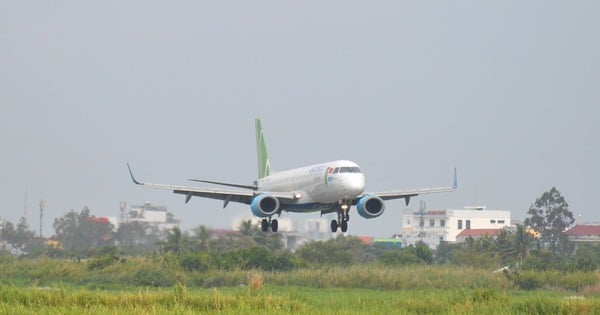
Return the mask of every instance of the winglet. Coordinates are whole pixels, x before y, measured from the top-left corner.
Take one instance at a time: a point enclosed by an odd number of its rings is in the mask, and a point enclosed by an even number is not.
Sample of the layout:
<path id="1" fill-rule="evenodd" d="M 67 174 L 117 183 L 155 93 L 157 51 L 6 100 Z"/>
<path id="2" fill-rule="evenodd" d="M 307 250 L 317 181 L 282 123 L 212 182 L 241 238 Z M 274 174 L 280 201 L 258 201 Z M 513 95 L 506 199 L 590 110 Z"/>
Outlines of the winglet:
<path id="1" fill-rule="evenodd" d="M 454 179 L 453 186 L 452 186 L 455 190 L 458 186 L 457 175 L 457 170 L 455 166 L 454 173 Z"/>
<path id="2" fill-rule="evenodd" d="M 127 163 L 127 165 L 131 178 L 135 184 L 139 185 L 143 185 L 144 184 L 136 180 L 129 165 L 129 163 Z"/>

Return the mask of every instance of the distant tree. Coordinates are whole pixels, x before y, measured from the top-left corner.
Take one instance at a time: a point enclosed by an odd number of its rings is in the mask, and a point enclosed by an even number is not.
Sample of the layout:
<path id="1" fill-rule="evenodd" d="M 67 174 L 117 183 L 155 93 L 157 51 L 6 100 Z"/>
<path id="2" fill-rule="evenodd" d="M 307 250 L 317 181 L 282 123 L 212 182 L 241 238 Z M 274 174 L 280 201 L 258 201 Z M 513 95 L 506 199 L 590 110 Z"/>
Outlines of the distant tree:
<path id="1" fill-rule="evenodd" d="M 509 238 L 510 242 L 509 248 L 503 248 L 503 256 L 509 261 L 514 261 L 521 262 L 528 257 L 534 242 L 534 238 L 532 234 L 528 232 L 526 227 L 523 225 L 517 224 L 515 233 L 511 234 Z"/>
<path id="2" fill-rule="evenodd" d="M 72 210 L 60 218 L 56 218 L 53 225 L 57 239 L 67 250 L 86 251 L 100 247 L 106 246 L 110 246 L 114 244 L 114 238 L 113 227 L 110 223 L 91 216 L 89 208 L 85 207 L 78 213 Z"/>
<path id="3" fill-rule="evenodd" d="M 496 267 L 501 265 L 501 256 L 496 245 L 495 244 L 493 238 L 486 236 L 478 238 L 467 237 L 464 243 L 458 244 L 452 249 L 452 262 L 457 265 L 474 266 L 485 266 Z"/>
<path id="4" fill-rule="evenodd" d="M 339 236 L 337 238 L 325 241 L 315 241 L 307 243 L 298 249 L 296 253 L 305 263 L 321 265 L 323 264 L 344 265 L 359 263 L 375 262 L 376 258 L 371 249 L 373 247 L 363 243 L 358 237 L 349 237 Z"/>
<path id="5" fill-rule="evenodd" d="M 432 253 L 429 247 L 422 241 L 418 241 L 414 246 L 412 245 L 405 248 L 399 249 L 393 248 L 381 253 L 378 258 L 384 265 L 399 265 L 422 264 L 431 264 L 434 258 Z"/>
<path id="6" fill-rule="evenodd" d="M 577 246 L 576 254 L 574 258 L 576 267 L 577 270 L 590 271 L 595 271 L 597 268 L 600 261 L 600 247 L 594 244 L 581 244 Z"/>
<path id="7" fill-rule="evenodd" d="M 549 248 L 554 253 L 561 249 L 566 249 L 566 239 L 563 234 L 566 229 L 573 224 L 575 220 L 571 211 L 569 211 L 567 202 L 556 188 L 552 187 L 550 191 L 544 192 L 542 196 L 536 199 L 535 203 L 531 205 L 527 213 L 529 216 L 524 222 L 526 226 L 530 226 L 540 234 L 540 239 L 543 246 Z"/>
<path id="8" fill-rule="evenodd" d="M 429 247 L 422 241 L 418 241 L 415 245 L 415 255 L 420 259 L 427 264 L 431 264 L 433 261 L 433 255 Z"/>
<path id="9" fill-rule="evenodd" d="M 333 240 L 329 240 L 327 241 L 315 241 L 309 242 L 297 249 L 296 254 L 305 262 L 309 264 L 320 265 L 348 265 L 352 263 L 352 254 L 344 250 L 339 242 L 337 243 Z"/>
<path id="10" fill-rule="evenodd" d="M 279 233 L 264 232 L 260 229 L 258 225 L 253 224 L 251 220 L 245 220 L 240 223 L 239 230 L 242 238 L 250 238 L 255 245 L 262 246 L 266 248 L 271 251 L 281 251 L 285 247 L 283 241 L 282 235 Z"/>
<path id="11" fill-rule="evenodd" d="M 2 240 L 8 242 L 12 244 L 14 242 L 16 233 L 15 228 L 12 222 L 8 221 L 5 221 L 0 232 L 0 240 Z"/>
<path id="12" fill-rule="evenodd" d="M 10 221 L 5 221 L 3 227 L 0 227 L 0 239 L 7 242 L 13 246 L 13 247 L 23 251 L 28 254 L 36 256 L 42 253 L 44 249 L 44 240 L 35 236 L 35 232 L 30 229 L 25 217 L 21 217 L 16 228 Z"/>
<path id="13" fill-rule="evenodd" d="M 176 219 L 174 214 L 170 212 L 167 212 L 166 224 L 167 223 L 173 223 L 178 224 L 180 221 L 177 219 Z"/>
<path id="14" fill-rule="evenodd" d="M 29 227 L 25 217 L 21 217 L 18 225 L 17 226 L 15 238 L 15 243 L 19 245 L 23 246 L 30 242 L 35 236 L 35 232 L 29 229 Z"/>
<path id="15" fill-rule="evenodd" d="M 213 231 L 209 228 L 203 225 L 201 225 L 193 229 L 194 235 L 194 239 L 198 244 L 199 249 L 205 251 L 210 251 L 210 243 L 213 237 Z"/>
<path id="16" fill-rule="evenodd" d="M 253 225 L 251 220 L 243 220 L 238 227 L 239 230 L 241 235 L 246 236 L 253 237 L 256 232 L 258 231 L 258 227 Z"/>
<path id="17" fill-rule="evenodd" d="M 166 239 L 160 243 L 161 245 L 161 252 L 164 253 L 182 254 L 190 252 L 192 247 L 192 243 L 189 236 L 187 232 L 182 232 L 179 227 L 176 226 L 169 230 L 167 233 Z"/>
<path id="18" fill-rule="evenodd" d="M 453 252 L 455 247 L 456 249 L 456 244 L 451 244 L 446 241 L 440 240 L 440 242 L 435 251 L 434 259 L 435 263 L 440 264 L 448 264 L 453 262 Z"/>
<path id="19" fill-rule="evenodd" d="M 116 236 L 117 245 L 121 251 L 125 252 L 134 253 L 152 252 L 158 249 L 158 244 L 161 238 L 161 232 L 155 227 L 150 226 L 147 222 L 133 222 L 125 222 L 120 224 L 115 236 Z"/>

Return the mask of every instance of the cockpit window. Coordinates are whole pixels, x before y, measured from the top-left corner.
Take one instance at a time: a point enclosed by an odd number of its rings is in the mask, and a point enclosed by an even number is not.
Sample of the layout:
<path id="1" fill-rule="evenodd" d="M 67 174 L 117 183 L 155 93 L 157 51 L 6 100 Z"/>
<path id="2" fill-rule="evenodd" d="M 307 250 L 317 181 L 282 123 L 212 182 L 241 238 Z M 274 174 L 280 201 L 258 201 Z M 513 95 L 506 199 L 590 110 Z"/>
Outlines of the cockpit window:
<path id="1" fill-rule="evenodd" d="M 336 167 L 333 173 L 336 174 L 334 173 L 339 173 L 340 168 L 338 167 Z"/>
<path id="2" fill-rule="evenodd" d="M 359 173 L 361 172 L 359 168 L 360 167 L 340 167 L 339 173 Z"/>

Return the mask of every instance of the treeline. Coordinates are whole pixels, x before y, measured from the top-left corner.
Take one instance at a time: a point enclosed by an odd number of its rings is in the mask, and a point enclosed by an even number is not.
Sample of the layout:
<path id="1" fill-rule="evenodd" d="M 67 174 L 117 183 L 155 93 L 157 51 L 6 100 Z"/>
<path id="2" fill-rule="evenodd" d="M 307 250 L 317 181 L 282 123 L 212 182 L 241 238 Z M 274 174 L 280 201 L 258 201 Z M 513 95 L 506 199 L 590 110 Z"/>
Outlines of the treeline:
<path id="1" fill-rule="evenodd" d="M 239 231 L 217 235 L 209 227 L 199 226 L 186 233 L 177 227 L 163 231 L 144 223 L 134 222 L 120 224 L 116 230 L 109 222 L 91 216 L 87 206 L 79 212 L 71 211 L 54 221 L 55 236 L 47 242 L 30 230 L 24 217 L 16 226 L 6 221 L 0 234 L 4 247 L 0 247 L 0 255 L 15 255 L 15 251 L 23 257 L 41 257 L 77 259 L 90 259 L 90 269 L 102 268 L 132 256 L 161 256 L 188 271 L 249 269 L 272 270 L 287 270 L 317 266 L 346 266 L 376 263 L 388 266 L 417 265 L 438 265 L 465 266 L 495 270 L 499 269 L 578 271 L 595 271 L 600 264 L 600 246 L 589 244 L 574 246 L 562 232 L 575 221 L 566 201 L 554 187 L 536 200 L 529 210 L 525 223 L 541 233 L 536 238 L 531 230 L 519 224 L 513 231 L 505 230 L 495 237 L 469 238 L 464 243 L 454 244 L 443 242 L 433 250 L 421 242 L 409 247 L 401 248 L 365 244 L 358 238 L 341 236 L 327 241 L 308 242 L 293 252 L 285 248 L 281 233 L 265 233 L 248 221 L 241 223 Z"/>
<path id="2" fill-rule="evenodd" d="M 600 265 L 600 247 L 590 244 L 575 246 L 562 244 L 562 250 L 553 251 L 521 226 L 517 226 L 515 231 L 504 230 L 497 237 L 471 238 L 460 244 L 451 244 L 443 242 L 433 250 L 421 242 L 409 247 L 402 248 L 365 244 L 359 238 L 342 236 L 326 241 L 313 241 L 305 244 L 293 252 L 285 248 L 281 235 L 277 233 L 265 233 L 248 221 L 243 222 L 238 231 L 218 236 L 209 228 L 201 225 L 187 233 L 175 228 L 162 232 L 145 224 L 137 222 L 123 224 L 114 232 L 110 224 L 90 217 L 88 208 L 84 208 L 80 213 L 70 212 L 55 222 L 56 236 L 53 240 L 46 242 L 36 237 L 34 232 L 29 230 L 26 222 L 23 218 L 16 228 L 8 221 L 1 232 L 2 239 L 21 249 L 23 258 L 49 257 L 79 260 L 86 259 L 90 269 L 101 269 L 133 256 L 161 257 L 187 271 L 202 272 L 210 270 L 245 270 L 258 269 L 268 271 L 283 271 L 309 267 L 332 266 L 346 266 L 377 263 L 385 266 L 430 265 L 464 266 L 494 270 L 501 268 L 527 270 L 593 271 Z M 3 248 L 0 254 L 15 255 Z"/>

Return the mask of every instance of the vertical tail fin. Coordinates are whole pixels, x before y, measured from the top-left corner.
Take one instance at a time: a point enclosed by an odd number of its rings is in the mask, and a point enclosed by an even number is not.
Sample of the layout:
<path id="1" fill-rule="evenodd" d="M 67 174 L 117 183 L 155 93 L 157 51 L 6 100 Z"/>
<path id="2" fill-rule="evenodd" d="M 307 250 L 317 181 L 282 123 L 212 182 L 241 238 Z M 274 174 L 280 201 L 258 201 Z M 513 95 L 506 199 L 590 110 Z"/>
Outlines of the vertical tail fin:
<path id="1" fill-rule="evenodd" d="M 261 122 L 258 118 L 255 120 L 256 130 L 257 152 L 258 169 L 258 173 L 259 179 L 270 175 L 271 171 L 269 158 L 268 154 Z"/>

